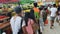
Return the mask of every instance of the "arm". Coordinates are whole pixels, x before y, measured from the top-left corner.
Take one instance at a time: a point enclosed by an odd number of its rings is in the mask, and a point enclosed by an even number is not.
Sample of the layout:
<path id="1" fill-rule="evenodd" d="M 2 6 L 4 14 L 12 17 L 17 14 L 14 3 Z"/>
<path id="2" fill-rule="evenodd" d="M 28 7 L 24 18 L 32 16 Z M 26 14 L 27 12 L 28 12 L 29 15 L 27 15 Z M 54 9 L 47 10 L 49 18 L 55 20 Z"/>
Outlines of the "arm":
<path id="1" fill-rule="evenodd" d="M 23 34 L 24 34 L 28 33 L 26 31 L 26 27 L 25 22 L 24 20 L 22 26 Z"/>

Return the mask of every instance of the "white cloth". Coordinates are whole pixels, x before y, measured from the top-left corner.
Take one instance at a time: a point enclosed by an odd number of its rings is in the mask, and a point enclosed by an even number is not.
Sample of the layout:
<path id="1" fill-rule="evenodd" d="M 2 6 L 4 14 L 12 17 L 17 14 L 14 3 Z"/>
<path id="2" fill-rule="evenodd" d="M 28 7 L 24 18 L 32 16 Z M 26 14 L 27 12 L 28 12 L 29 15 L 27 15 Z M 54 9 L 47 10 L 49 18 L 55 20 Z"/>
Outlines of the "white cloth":
<path id="1" fill-rule="evenodd" d="M 49 6 L 48 8 L 49 12 L 51 8 Z"/>
<path id="2" fill-rule="evenodd" d="M 51 11 L 51 15 L 49 16 L 55 17 L 56 16 L 57 8 L 53 7 L 49 10 Z"/>
<path id="3" fill-rule="evenodd" d="M 14 19 L 14 17 L 11 18 L 10 22 L 13 33 L 13 34 L 17 34 L 20 28 L 21 28 L 20 24 L 21 26 L 21 20 L 22 18 L 18 16 Z M 23 21 L 22 26 L 22 27 L 25 26 L 25 21 Z"/>

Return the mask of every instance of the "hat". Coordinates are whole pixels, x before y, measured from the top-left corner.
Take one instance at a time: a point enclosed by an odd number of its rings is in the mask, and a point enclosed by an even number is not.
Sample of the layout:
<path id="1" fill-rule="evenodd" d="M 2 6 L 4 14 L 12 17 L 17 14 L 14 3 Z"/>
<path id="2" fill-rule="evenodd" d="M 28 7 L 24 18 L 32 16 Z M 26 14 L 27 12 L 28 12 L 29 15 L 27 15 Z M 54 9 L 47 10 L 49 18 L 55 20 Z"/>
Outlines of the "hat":
<path id="1" fill-rule="evenodd" d="M 19 5 L 17 8 L 16 6 L 14 10 L 17 14 L 21 13 L 22 9 Z"/>

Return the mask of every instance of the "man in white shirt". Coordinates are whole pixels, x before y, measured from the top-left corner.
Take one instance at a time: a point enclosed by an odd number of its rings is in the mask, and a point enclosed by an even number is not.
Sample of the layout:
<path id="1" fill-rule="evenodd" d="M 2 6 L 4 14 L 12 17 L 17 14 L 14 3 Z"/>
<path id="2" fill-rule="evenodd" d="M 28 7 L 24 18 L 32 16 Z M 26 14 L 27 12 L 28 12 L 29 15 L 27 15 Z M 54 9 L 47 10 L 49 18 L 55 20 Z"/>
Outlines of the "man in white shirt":
<path id="1" fill-rule="evenodd" d="M 50 17 L 51 15 L 51 27 L 50 28 L 52 28 L 52 26 L 53 26 L 56 15 L 57 10 L 56 5 L 55 3 L 52 8 L 51 6 L 50 12 L 51 10 L 50 14 L 51 13 Z"/>
<path id="2" fill-rule="evenodd" d="M 22 9 L 20 7 L 16 7 L 15 9 L 16 15 L 11 18 L 10 22 L 13 34 L 18 34 L 20 27 L 21 29 L 21 24 L 22 16 L 21 18 L 22 14 Z M 23 28 L 25 26 L 25 22 L 23 20 L 22 25 Z"/>

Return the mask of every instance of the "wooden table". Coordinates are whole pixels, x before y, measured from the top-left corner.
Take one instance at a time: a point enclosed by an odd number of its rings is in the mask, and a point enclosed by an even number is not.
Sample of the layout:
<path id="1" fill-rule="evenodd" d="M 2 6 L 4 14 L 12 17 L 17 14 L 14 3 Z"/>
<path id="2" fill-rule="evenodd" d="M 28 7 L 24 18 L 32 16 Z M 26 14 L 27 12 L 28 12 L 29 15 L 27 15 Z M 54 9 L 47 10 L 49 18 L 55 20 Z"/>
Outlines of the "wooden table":
<path id="1" fill-rule="evenodd" d="M 0 34 L 2 34 L 2 32 L 8 28 L 10 28 L 10 22 L 5 19 L 9 19 L 9 17 L 5 17 L 5 18 L 0 19 L 0 21 L 5 21 L 1 23 L 0 24 Z"/>
<path id="2" fill-rule="evenodd" d="M 1 19 L 0 20 L 1 21 L 6 22 L 10 20 L 6 20 L 10 18 L 11 17 L 5 17 Z"/>
<path id="3" fill-rule="evenodd" d="M 3 30 L 6 30 L 6 28 L 10 27 L 10 23 L 8 22 L 4 23 L 0 23 L 0 34 L 2 34 Z"/>

